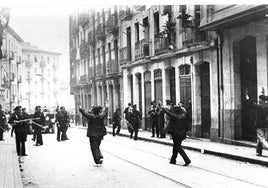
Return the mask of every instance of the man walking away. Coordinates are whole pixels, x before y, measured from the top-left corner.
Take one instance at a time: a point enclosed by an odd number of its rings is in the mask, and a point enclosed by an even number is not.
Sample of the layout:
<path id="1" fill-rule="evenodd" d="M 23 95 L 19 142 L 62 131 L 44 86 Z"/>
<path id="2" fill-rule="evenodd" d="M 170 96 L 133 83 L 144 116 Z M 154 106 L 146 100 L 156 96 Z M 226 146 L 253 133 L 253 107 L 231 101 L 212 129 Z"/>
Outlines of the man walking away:
<path id="1" fill-rule="evenodd" d="M 172 156 L 170 162 L 170 164 L 176 164 L 176 160 L 178 153 L 181 155 L 185 163 L 184 166 L 188 166 L 191 162 L 191 161 L 186 154 L 181 145 L 182 141 L 186 138 L 187 125 L 185 112 L 180 108 L 181 107 L 175 106 L 172 111 L 167 108 L 164 108 L 161 103 L 161 107 L 167 115 L 168 116 L 170 117 L 170 121 L 166 128 L 167 132 L 172 136 L 173 144 L 173 149 Z"/>
<path id="2" fill-rule="evenodd" d="M 118 136 L 121 128 L 121 118 L 122 120 L 120 112 L 120 108 L 116 108 L 116 110 L 113 114 L 112 118 L 113 128 L 113 135 L 114 137 L 117 133 Z M 116 127 L 117 129 L 116 134 L 115 131 Z"/>

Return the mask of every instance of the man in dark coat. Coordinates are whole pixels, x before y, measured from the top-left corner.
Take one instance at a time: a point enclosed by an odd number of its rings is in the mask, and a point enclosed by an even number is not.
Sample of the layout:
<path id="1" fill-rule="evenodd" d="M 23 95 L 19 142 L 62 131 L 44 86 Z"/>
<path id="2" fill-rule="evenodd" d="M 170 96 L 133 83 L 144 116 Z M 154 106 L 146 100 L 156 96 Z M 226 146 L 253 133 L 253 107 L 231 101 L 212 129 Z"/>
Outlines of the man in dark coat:
<path id="1" fill-rule="evenodd" d="M 252 107 L 256 109 L 257 113 L 256 123 L 255 128 L 256 126 L 257 139 L 256 154 L 257 156 L 261 156 L 263 147 L 267 149 L 268 149 L 267 137 L 268 131 L 268 123 L 267 119 L 268 113 L 268 104 L 267 97 L 264 95 L 260 95 L 259 98 L 259 104 L 252 105 Z"/>
<path id="2" fill-rule="evenodd" d="M 7 124 L 7 122 L 6 118 L 5 113 L 2 109 L 2 105 L 0 103 L 0 141 L 4 141 L 3 136 L 3 134 Z"/>
<path id="3" fill-rule="evenodd" d="M 62 106 L 59 111 L 57 108 L 56 121 L 58 130 L 57 131 L 57 140 L 59 141 L 63 141 L 68 140 L 67 135 L 67 131 L 69 123 L 69 118 L 68 114 L 65 110 L 65 107 Z"/>
<path id="4" fill-rule="evenodd" d="M 151 103 L 151 107 L 148 113 L 149 113 L 150 117 L 152 132 L 152 136 L 150 137 L 155 137 L 155 132 L 158 139 L 159 135 L 159 109 L 157 108 L 156 101 L 152 101 Z"/>
<path id="5" fill-rule="evenodd" d="M 113 114 L 112 118 L 113 130 L 113 135 L 114 137 L 117 133 L 118 136 L 121 128 L 121 119 L 120 108 L 116 108 L 116 110 Z M 117 129 L 116 134 L 115 131 L 116 127 Z"/>
<path id="6" fill-rule="evenodd" d="M 36 124 L 32 125 L 35 127 L 36 135 L 36 144 L 35 146 L 43 145 L 42 132 L 41 132 L 43 128 L 41 128 L 45 126 L 45 117 L 43 112 L 41 112 L 41 106 L 36 106 L 35 108 L 35 112 L 32 117 L 35 118 L 40 118 L 37 120 L 32 121 L 36 123 Z"/>
<path id="7" fill-rule="evenodd" d="M 102 107 L 98 106 L 99 107 L 93 107 L 92 112 L 93 113 L 87 113 L 80 107 L 79 106 L 79 110 L 83 116 L 87 118 L 88 120 L 87 136 L 89 137 L 91 149 L 93 157 L 94 160 L 96 164 L 102 164 L 103 160 L 103 155 L 101 154 L 100 147 L 101 142 L 104 136 L 107 134 L 104 122 L 105 117 L 106 118 L 108 110 L 107 107 L 102 113 Z"/>
<path id="8" fill-rule="evenodd" d="M 11 116 L 8 122 L 9 123 L 14 127 L 16 143 L 16 151 L 19 157 L 20 156 L 27 156 L 26 152 L 25 143 L 25 142 L 27 138 L 28 126 L 24 126 L 26 125 L 23 123 L 18 122 L 23 119 L 21 111 L 21 106 L 17 106 L 14 110 L 14 112 Z"/>
<path id="9" fill-rule="evenodd" d="M 173 151 L 172 156 L 170 162 L 170 164 L 176 164 L 176 160 L 178 153 L 181 155 L 184 160 L 185 163 L 184 166 L 190 165 L 191 161 L 186 154 L 181 145 L 182 141 L 186 138 L 187 124 L 186 115 L 184 111 L 179 107 L 178 106 L 174 107 L 172 111 L 167 108 L 163 108 L 162 104 L 161 106 L 162 108 L 167 115 L 168 116 L 170 117 L 170 121 L 166 128 L 167 128 L 168 133 L 172 136 L 173 142 Z"/>
<path id="10" fill-rule="evenodd" d="M 130 115 L 130 121 L 133 128 L 132 130 L 131 128 L 130 134 L 130 138 L 132 138 L 134 132 L 134 140 L 137 140 L 138 136 L 138 132 L 141 122 L 141 116 L 140 112 L 136 109 L 136 105 L 133 105 L 133 109 L 131 114 Z"/>

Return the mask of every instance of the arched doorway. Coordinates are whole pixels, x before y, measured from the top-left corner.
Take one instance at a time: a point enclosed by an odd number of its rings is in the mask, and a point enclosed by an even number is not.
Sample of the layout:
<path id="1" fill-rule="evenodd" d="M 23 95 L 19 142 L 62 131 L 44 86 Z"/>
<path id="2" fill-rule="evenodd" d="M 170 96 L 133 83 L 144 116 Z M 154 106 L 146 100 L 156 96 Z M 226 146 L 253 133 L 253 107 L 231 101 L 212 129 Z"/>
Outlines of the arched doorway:
<path id="1" fill-rule="evenodd" d="M 251 105 L 253 103 L 257 103 L 257 76 L 256 53 L 256 38 L 251 36 L 250 36 L 240 41 L 239 46 L 240 65 L 241 87 L 241 97 L 242 111 L 241 109 L 242 115 L 242 138 L 246 140 L 254 141 L 256 137 L 255 134 L 254 121 L 255 119 L 254 110 L 252 110 Z"/>
<path id="2" fill-rule="evenodd" d="M 210 138 L 211 119 L 210 97 L 210 88 L 209 63 L 205 62 L 200 65 L 200 69 L 201 87 L 201 136 L 205 138 Z"/>

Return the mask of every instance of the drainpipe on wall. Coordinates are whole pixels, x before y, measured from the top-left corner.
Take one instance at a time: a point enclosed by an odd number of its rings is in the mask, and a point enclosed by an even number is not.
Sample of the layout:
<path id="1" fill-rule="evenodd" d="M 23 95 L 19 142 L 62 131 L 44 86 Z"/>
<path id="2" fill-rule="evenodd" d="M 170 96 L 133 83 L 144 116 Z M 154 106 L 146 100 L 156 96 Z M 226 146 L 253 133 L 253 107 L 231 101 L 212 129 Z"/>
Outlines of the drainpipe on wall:
<path id="1" fill-rule="evenodd" d="M 219 102 L 218 109 L 219 127 L 221 127 L 221 134 L 222 142 L 224 142 L 224 95 L 223 90 L 224 92 L 223 79 L 223 41 L 223 34 L 222 30 L 218 30 L 220 31 L 217 31 L 217 38 L 218 36 L 217 43 L 218 41 L 217 48 L 217 52 L 218 70 L 218 104 Z"/>

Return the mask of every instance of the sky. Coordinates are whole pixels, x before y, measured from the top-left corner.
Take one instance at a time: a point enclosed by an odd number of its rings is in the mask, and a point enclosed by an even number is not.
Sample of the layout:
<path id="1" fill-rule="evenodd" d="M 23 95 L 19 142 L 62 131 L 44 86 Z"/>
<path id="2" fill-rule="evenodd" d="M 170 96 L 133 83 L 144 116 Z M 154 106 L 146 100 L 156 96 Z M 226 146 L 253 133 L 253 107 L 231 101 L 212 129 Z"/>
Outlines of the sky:
<path id="1" fill-rule="evenodd" d="M 40 49 L 49 51 L 58 52 L 62 54 L 59 59 L 61 73 L 60 73 L 59 77 L 61 81 L 68 80 L 69 82 L 69 39 L 68 10 L 67 8 L 59 7 L 47 6 L 43 7 L 35 6 L 12 6 L 10 9 L 10 20 L 9 24 L 14 30 L 25 42 L 29 42 Z"/>

